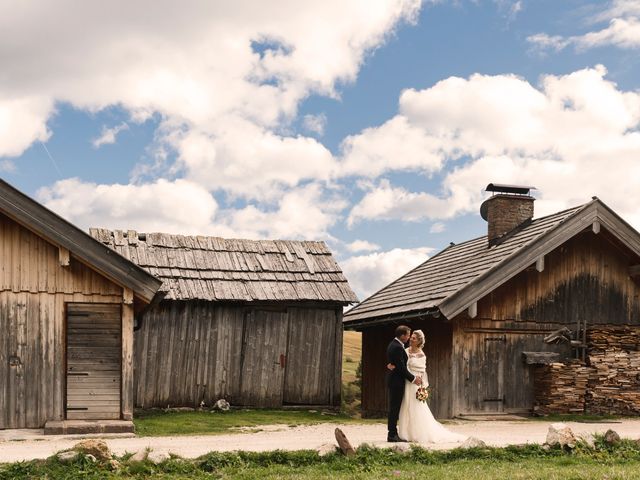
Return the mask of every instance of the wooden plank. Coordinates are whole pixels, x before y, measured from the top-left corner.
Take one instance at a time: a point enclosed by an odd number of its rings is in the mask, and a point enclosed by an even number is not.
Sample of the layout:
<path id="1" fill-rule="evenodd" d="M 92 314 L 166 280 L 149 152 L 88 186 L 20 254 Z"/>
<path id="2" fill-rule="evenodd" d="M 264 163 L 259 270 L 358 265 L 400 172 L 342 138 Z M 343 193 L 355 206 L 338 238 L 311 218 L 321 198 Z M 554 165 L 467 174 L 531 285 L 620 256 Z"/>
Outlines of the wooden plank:
<path id="1" fill-rule="evenodd" d="M 68 249 L 63 247 L 59 247 L 58 249 L 59 255 L 59 262 L 60 266 L 67 267 L 70 265 L 70 253 Z"/>

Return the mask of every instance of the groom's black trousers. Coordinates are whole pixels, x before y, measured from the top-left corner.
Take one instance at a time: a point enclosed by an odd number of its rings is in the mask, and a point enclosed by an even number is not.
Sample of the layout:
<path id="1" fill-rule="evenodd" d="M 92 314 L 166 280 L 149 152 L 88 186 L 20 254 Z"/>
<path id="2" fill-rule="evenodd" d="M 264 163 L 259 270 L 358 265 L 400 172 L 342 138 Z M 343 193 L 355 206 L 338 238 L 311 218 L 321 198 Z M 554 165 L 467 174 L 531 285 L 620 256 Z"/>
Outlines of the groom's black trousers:
<path id="1" fill-rule="evenodd" d="M 388 416 L 388 435 L 393 436 L 398 434 L 397 427 L 397 423 L 399 418 L 399 414 L 405 390 L 404 385 L 400 387 L 393 385 L 389 385 L 388 390 L 389 405 Z"/>

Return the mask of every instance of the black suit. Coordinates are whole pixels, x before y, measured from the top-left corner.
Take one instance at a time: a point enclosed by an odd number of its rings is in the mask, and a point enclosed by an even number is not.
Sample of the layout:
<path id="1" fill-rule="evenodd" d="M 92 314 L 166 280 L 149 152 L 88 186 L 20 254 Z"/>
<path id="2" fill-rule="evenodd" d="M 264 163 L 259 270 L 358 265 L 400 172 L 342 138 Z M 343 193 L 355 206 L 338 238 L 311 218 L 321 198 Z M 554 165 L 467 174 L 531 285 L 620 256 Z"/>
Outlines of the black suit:
<path id="1" fill-rule="evenodd" d="M 397 424 L 405 388 L 405 381 L 413 382 L 415 378 L 408 370 L 406 365 L 408 358 L 404 348 L 400 341 L 394 338 L 387 347 L 387 356 L 388 362 L 394 365 L 395 369 L 387 373 L 387 384 L 389 395 L 388 426 L 388 435 L 391 437 L 397 435 Z"/>

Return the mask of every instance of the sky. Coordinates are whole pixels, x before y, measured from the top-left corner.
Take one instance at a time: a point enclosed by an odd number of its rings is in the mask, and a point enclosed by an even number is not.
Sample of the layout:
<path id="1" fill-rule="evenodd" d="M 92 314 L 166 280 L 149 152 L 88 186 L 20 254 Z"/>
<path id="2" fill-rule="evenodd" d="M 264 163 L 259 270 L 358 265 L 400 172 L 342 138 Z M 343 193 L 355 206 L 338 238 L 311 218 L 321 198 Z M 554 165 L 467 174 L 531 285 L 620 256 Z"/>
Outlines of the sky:
<path id="1" fill-rule="evenodd" d="M 449 245 L 487 234 L 478 210 L 489 182 L 536 186 L 536 218 L 598 198 L 640 230 L 640 0 L 587 1 L 569 0 L 442 0 L 204 1 L 0 1 L 0 177 L 78 226 L 236 238 L 326 240 L 359 297 L 364 298 Z"/>

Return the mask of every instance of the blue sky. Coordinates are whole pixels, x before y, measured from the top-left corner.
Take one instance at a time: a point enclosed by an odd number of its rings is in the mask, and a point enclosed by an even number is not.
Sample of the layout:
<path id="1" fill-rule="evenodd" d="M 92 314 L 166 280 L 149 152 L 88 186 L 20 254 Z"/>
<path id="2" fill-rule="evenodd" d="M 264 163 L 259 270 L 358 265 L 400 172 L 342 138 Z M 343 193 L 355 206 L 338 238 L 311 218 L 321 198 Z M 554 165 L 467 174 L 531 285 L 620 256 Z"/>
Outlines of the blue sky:
<path id="1" fill-rule="evenodd" d="M 640 185 L 640 0 L 595 1 L 497 0 L 346 2 L 235 2 L 231 5 L 199 1 L 174 2 L 100 3 L 62 1 L 52 4 L 0 1 L 0 176 L 82 228 L 92 226 L 248 238 L 302 238 L 328 241 L 361 298 L 394 279 L 448 244 L 483 235 L 486 226 L 477 213 L 488 182 L 536 185 L 536 215 L 540 216 L 600 197 L 638 229 L 637 192 Z"/>

